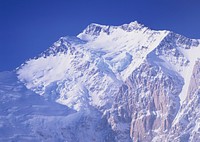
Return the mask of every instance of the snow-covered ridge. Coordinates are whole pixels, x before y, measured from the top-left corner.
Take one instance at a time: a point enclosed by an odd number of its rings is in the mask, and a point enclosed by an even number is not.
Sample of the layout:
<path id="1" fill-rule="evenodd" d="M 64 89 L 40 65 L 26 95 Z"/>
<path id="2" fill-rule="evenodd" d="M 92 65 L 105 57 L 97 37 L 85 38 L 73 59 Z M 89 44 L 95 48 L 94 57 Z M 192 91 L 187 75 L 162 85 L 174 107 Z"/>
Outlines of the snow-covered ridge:
<path id="1" fill-rule="evenodd" d="M 137 22 L 132 22 L 129 24 L 124 24 L 120 26 L 110 26 L 95 24 L 91 24 L 81 33 L 76 37 L 71 37 L 67 36 L 61 38 L 48 49 L 40 55 L 28 61 L 17 70 L 18 76 L 20 80 L 27 84 L 27 87 L 43 94 L 46 87 L 55 82 L 69 81 L 81 84 L 87 82 L 86 88 L 89 90 L 90 86 L 100 85 L 102 83 L 94 85 L 95 81 L 89 82 L 87 78 L 94 78 L 95 74 L 90 73 L 96 71 L 110 77 L 107 85 L 113 82 L 117 82 L 120 84 L 126 80 L 128 76 L 146 60 L 146 57 L 152 55 L 160 58 L 165 62 L 160 64 L 178 73 L 187 81 L 191 75 L 189 72 L 198 56 L 197 51 L 199 51 L 199 40 L 189 39 L 180 35 L 167 31 L 154 31 Z M 189 57 L 189 52 L 196 55 Z M 183 102 L 184 98 L 180 100 Z M 187 79 L 185 74 L 187 74 Z"/>
<path id="2" fill-rule="evenodd" d="M 112 30 L 121 29 L 127 32 L 130 32 L 134 30 L 140 30 L 145 27 L 144 25 L 139 23 L 136 21 L 132 22 L 128 24 L 125 24 L 118 26 L 102 25 L 94 23 L 92 23 L 85 28 L 82 33 L 78 34 L 77 38 L 78 37 L 82 39 L 87 41 L 90 40 L 91 40 L 95 38 L 101 34 L 102 33 L 104 33 L 108 35 L 114 31 Z"/>
<path id="3" fill-rule="evenodd" d="M 66 105 L 71 104 L 70 102 L 66 104 L 66 100 L 68 100 L 74 92 L 80 92 L 74 87 L 77 83 L 80 86 L 84 86 L 89 94 L 85 94 L 87 99 L 92 100 L 93 104 L 100 105 L 101 101 L 100 100 L 106 96 L 108 90 L 110 90 L 110 86 L 114 86 L 113 90 L 117 91 L 119 87 L 126 79 L 145 59 L 148 53 L 157 47 L 162 40 L 168 33 L 167 31 L 153 31 L 135 22 L 134 22 L 120 26 L 110 26 L 109 34 L 101 31 L 97 34 L 92 34 L 93 40 L 85 40 L 82 35 L 90 33 L 84 32 L 76 37 L 64 37 L 55 42 L 53 46 L 37 57 L 28 61 L 17 70 L 18 76 L 21 81 L 25 83 L 27 87 L 42 95 L 44 94 L 51 84 L 58 84 L 56 86 L 64 86 L 58 89 L 56 94 L 64 94 L 57 97 L 58 101 Z M 107 26 L 102 26 L 95 24 L 91 24 L 89 27 L 94 26 L 104 28 Z M 95 28 L 93 32 L 98 30 Z M 89 30 L 87 27 L 85 31 Z M 70 84 L 67 86 L 64 84 Z"/>
<path id="4" fill-rule="evenodd" d="M 188 69 L 192 68 L 193 63 L 196 59 L 196 55 L 194 60 L 186 55 L 187 51 L 192 51 L 194 46 L 195 47 L 199 45 L 199 41 L 189 39 L 169 31 L 154 31 L 137 22 L 131 22 L 130 24 L 126 24 L 119 26 L 108 26 L 96 24 L 91 24 L 81 33 L 76 37 L 63 37 L 53 44 L 53 46 L 48 49 L 39 56 L 26 62 L 22 67 L 17 70 L 19 79 L 25 83 L 28 88 L 32 89 L 41 94 L 44 94 L 47 87 L 53 83 L 64 82 L 71 82 L 67 88 L 69 93 L 74 85 L 78 83 L 80 86 L 84 86 L 92 98 L 98 102 L 100 96 L 104 95 L 107 90 L 106 88 L 115 82 L 118 82 L 117 87 L 127 79 L 135 69 L 139 67 L 146 59 L 146 56 L 152 55 L 158 57 L 164 61 L 166 61 L 161 65 L 180 74 L 185 79 L 184 73 L 190 72 Z M 93 96 L 94 93 L 92 88 L 99 88 L 100 91 L 96 92 L 97 95 Z M 66 94 L 58 100 L 63 102 Z M 102 91 L 98 86 L 104 86 L 105 90 L 102 87 Z M 186 77 L 190 79 L 190 75 Z M 104 77 L 101 78 L 101 73 Z M 107 82 L 105 85 L 104 80 Z M 98 78 L 95 78 L 97 74 Z M 88 78 L 92 78 L 89 81 Z M 155 52 L 154 55 L 151 53 Z"/>

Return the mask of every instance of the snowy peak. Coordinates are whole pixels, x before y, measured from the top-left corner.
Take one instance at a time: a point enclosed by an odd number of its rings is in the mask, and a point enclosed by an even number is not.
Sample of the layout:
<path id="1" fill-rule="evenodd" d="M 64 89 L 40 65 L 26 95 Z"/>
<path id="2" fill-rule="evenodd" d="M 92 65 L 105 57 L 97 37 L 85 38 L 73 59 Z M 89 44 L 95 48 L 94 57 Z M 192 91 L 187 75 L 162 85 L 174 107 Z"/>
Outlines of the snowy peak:
<path id="1" fill-rule="evenodd" d="M 113 31 L 117 29 L 121 29 L 127 32 L 130 32 L 134 30 L 140 30 L 145 27 L 143 26 L 145 25 L 140 24 L 136 21 L 132 22 L 128 24 L 124 24 L 119 26 L 114 26 L 102 25 L 94 23 L 91 24 L 86 27 L 86 29 L 84 29 L 82 33 L 80 33 L 77 37 L 81 38 L 82 39 L 87 41 L 90 40 L 94 39 L 102 33 L 104 33 L 108 35 L 113 32 Z"/>
<path id="2" fill-rule="evenodd" d="M 96 24 L 92 24 L 88 26 L 85 30 L 76 37 L 68 37 L 70 36 L 63 37 L 53 44 L 53 46 L 48 49 L 39 56 L 26 62 L 17 72 L 18 72 L 20 80 L 27 83 L 28 88 L 33 88 L 40 92 L 44 92 L 46 87 L 53 82 L 58 81 L 62 78 L 64 80 L 69 77 L 69 80 L 77 80 L 77 78 L 81 78 L 82 82 L 86 82 L 86 76 L 82 76 L 81 74 L 87 73 L 97 69 L 104 74 L 106 74 L 111 77 L 112 80 L 124 81 L 145 59 L 148 54 L 157 47 L 164 38 L 168 35 L 168 31 L 157 31 L 151 30 L 145 27 L 137 22 L 132 22 L 129 24 L 125 24 L 121 26 L 107 26 Z M 80 73 L 80 68 L 84 70 Z M 52 64 L 47 64 L 50 62 Z M 88 68 L 83 68 L 85 66 Z"/>
<path id="3" fill-rule="evenodd" d="M 139 23 L 140 22 L 135 21 L 133 22 L 132 22 L 128 24 L 124 24 L 120 26 L 122 29 L 128 32 L 130 32 L 134 30 L 139 30 L 145 27 L 144 25 Z"/>
<path id="4" fill-rule="evenodd" d="M 119 26 L 109 26 L 92 23 L 81 33 L 76 37 L 62 37 L 49 48 L 39 56 L 29 60 L 19 68 L 17 70 L 18 79 L 25 84 L 27 88 L 43 96 L 47 99 L 65 105 L 71 109 L 80 112 L 88 110 L 92 112 L 91 108 L 96 109 L 109 124 L 114 134 L 115 140 L 124 142 L 137 141 L 150 141 L 156 137 L 162 141 L 167 140 L 156 136 L 164 136 L 168 134 L 172 126 L 172 122 L 175 120 L 179 123 L 180 110 L 184 105 L 185 100 L 187 96 L 188 88 L 191 88 L 189 83 L 193 74 L 192 70 L 199 57 L 200 47 L 199 40 L 191 39 L 185 37 L 165 30 L 161 31 L 152 30 L 137 22 L 133 22 Z M 95 114 L 89 114 L 93 118 Z"/>
<path id="5" fill-rule="evenodd" d="M 189 50 L 190 48 L 195 49 L 195 53 L 199 52 L 199 48 L 192 48 L 194 47 L 198 47 L 199 41 L 197 40 L 189 39 L 169 31 L 158 31 L 152 30 L 135 21 L 130 23 L 119 26 L 108 26 L 96 24 L 91 24 L 81 33 L 76 37 L 62 37 L 49 48 L 39 56 L 26 62 L 22 67 L 17 69 L 18 76 L 20 80 L 26 83 L 28 88 L 35 90 L 37 93 L 44 94 L 47 87 L 54 82 L 62 82 L 67 80 L 72 82 L 81 86 L 86 83 L 90 86 L 96 87 L 100 85 L 104 86 L 99 82 L 95 84 L 93 79 L 91 82 L 86 78 L 94 78 L 96 72 L 101 73 L 105 76 L 108 86 L 114 82 L 118 82 L 117 86 L 126 80 L 131 75 L 133 71 L 140 67 L 145 60 L 151 61 L 157 64 L 158 66 L 166 68 L 171 72 L 172 71 L 179 74 L 185 79 L 186 68 L 188 73 L 190 68 L 192 68 L 194 60 L 199 56 L 195 54 L 195 59 L 190 57 L 193 50 Z M 102 91 L 100 95 L 100 96 L 106 92 Z M 190 55 L 186 54 L 190 52 Z M 87 84 L 85 88 L 88 88 Z"/>
<path id="6" fill-rule="evenodd" d="M 102 25 L 93 23 L 89 25 L 85 28 L 87 29 L 84 29 L 82 33 L 80 33 L 77 37 L 81 38 L 82 39 L 87 41 L 92 39 L 100 35 L 101 32 L 103 32 L 107 34 L 109 34 L 109 30 L 110 26 Z"/>
<path id="7" fill-rule="evenodd" d="M 139 30 L 133 30 L 129 32 L 119 27 L 112 27 L 113 30 L 110 30 L 110 34 L 101 31 L 98 36 L 94 35 L 89 35 L 94 39 L 86 41 L 84 40 L 84 36 L 89 36 L 85 34 L 81 34 L 77 37 L 63 37 L 53 44 L 53 46 L 48 49 L 39 56 L 26 62 L 26 63 L 17 69 L 18 78 L 24 83 L 25 83 L 27 88 L 32 90 L 37 93 L 69 107 L 78 111 L 83 106 L 90 107 L 90 104 L 100 107 L 104 107 L 112 102 L 116 93 L 117 93 L 119 88 L 133 72 L 136 69 L 145 61 L 147 55 L 157 47 L 164 38 L 168 35 L 168 31 L 154 31 L 144 27 Z M 137 27 L 139 26 L 135 21 L 129 25 Z M 132 26 L 126 25 L 123 26 L 127 28 Z M 100 25 L 92 25 L 96 27 Z"/>

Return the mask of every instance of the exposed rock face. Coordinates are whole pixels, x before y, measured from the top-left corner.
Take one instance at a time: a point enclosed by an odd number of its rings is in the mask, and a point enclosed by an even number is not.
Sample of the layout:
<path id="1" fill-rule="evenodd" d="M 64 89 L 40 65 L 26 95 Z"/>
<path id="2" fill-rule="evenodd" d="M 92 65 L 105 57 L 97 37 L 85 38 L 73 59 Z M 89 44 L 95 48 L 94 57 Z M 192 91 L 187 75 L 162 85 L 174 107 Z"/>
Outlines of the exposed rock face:
<path id="1" fill-rule="evenodd" d="M 118 110 L 119 121 L 130 123 L 130 136 L 133 141 L 151 141 L 154 136 L 160 133 L 167 132 L 171 127 L 172 122 L 176 115 L 179 105 L 177 102 L 179 100 L 178 95 L 180 92 L 180 86 L 184 83 L 177 77 L 173 77 L 164 73 L 159 66 L 153 66 L 147 62 L 146 62 L 139 67 L 139 68 L 135 70 L 125 83 L 120 89 L 119 93 L 116 98 L 114 107 Z"/>

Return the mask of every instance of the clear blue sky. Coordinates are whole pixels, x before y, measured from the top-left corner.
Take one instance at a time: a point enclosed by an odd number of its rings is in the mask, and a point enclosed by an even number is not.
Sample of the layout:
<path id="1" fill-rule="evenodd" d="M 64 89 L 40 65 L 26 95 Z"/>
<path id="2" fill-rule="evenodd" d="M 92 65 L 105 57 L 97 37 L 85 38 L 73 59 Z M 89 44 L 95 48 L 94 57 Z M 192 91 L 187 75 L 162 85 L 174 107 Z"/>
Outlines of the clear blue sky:
<path id="1" fill-rule="evenodd" d="M 0 71 L 7 70 L 11 70 L 17 67 L 27 59 L 33 57 L 46 49 L 61 36 L 70 35 L 76 35 L 84 29 L 89 23 L 97 23 L 109 25 L 120 25 L 124 23 L 128 23 L 136 20 L 153 29 L 167 29 L 191 38 L 200 38 L 200 0 L 0 0 Z"/>

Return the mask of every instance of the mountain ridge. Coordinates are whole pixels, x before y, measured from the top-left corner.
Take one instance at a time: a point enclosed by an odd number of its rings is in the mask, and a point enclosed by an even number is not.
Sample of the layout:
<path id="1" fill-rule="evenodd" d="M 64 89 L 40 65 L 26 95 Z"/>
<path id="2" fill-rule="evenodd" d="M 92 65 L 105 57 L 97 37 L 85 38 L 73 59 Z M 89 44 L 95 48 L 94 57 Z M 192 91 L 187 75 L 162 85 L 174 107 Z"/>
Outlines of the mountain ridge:
<path id="1" fill-rule="evenodd" d="M 74 111 L 74 115 L 78 117 L 73 119 L 83 120 L 81 130 L 76 137 L 73 132 L 78 130 L 71 126 L 72 123 L 76 126 L 81 123 L 75 122 L 71 122 L 70 126 L 64 125 L 72 129 L 65 129 L 68 136 L 57 134 L 64 131 L 57 132 L 52 131 L 55 140 L 82 141 L 91 141 L 95 139 L 97 141 L 115 141 L 119 142 L 142 141 L 169 141 L 174 139 L 180 142 L 185 137 L 189 141 L 195 141 L 199 134 L 198 129 L 200 126 L 193 124 L 199 119 L 199 115 L 195 116 L 195 120 L 187 123 L 182 123 L 183 120 L 194 116 L 194 114 L 187 112 L 188 107 L 187 102 L 198 102 L 198 88 L 200 84 L 197 83 L 193 89 L 192 80 L 198 79 L 198 70 L 200 67 L 198 63 L 200 57 L 198 54 L 200 50 L 200 40 L 187 38 L 178 34 L 166 30 L 158 31 L 152 30 L 137 22 L 132 22 L 129 24 L 124 24 L 120 26 L 106 26 L 93 23 L 87 26 L 85 30 L 76 37 L 62 37 L 48 49 L 34 58 L 28 60 L 15 70 L 19 81 L 29 90 L 37 94 L 41 95 L 45 100 L 63 105 Z M 45 140 L 45 136 L 51 141 L 51 137 L 41 131 L 42 135 L 35 133 L 31 133 L 41 140 Z M 184 129 L 182 125 L 188 126 L 191 125 L 190 129 Z M 86 139 L 81 139 L 84 134 L 89 137 Z M 190 92 L 195 95 L 191 101 L 189 96 L 193 96 Z M 198 104 L 194 103 L 197 105 L 195 112 L 198 112 Z M 40 129 L 34 126 L 33 130 Z M 54 122 L 49 127 L 53 128 Z M 33 120 L 33 126 L 37 120 Z M 46 119 L 43 126 L 46 127 Z M 56 128 L 62 127 L 56 124 Z M 94 136 L 89 134 L 95 132 Z M 103 130 L 104 126 L 107 129 Z"/>

